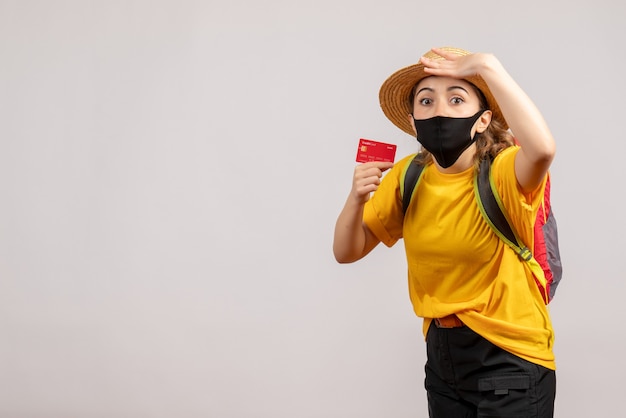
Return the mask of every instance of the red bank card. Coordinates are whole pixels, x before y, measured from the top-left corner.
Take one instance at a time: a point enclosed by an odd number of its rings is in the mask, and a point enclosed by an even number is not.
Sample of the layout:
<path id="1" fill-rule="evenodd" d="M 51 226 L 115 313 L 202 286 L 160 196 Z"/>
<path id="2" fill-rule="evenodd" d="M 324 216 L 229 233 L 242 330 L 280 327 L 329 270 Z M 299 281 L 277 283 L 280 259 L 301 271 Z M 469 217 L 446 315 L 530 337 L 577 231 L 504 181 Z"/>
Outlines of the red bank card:
<path id="1" fill-rule="evenodd" d="M 390 162 L 394 161 L 397 146 L 396 145 L 360 138 L 359 144 L 357 152 L 356 161 L 361 163 L 375 161 Z"/>

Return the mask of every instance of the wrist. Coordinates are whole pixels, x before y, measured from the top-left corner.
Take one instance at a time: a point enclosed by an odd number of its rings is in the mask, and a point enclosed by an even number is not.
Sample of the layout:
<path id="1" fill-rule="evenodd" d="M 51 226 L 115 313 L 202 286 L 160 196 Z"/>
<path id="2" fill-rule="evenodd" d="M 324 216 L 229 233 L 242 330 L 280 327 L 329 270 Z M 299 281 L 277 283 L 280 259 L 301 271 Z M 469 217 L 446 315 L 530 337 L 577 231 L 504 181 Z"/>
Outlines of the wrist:
<path id="1" fill-rule="evenodd" d="M 503 69 L 502 65 L 495 55 L 488 53 L 481 54 L 480 68 L 478 73 L 485 81 L 490 78 L 494 75 L 500 73 Z"/>
<path id="2" fill-rule="evenodd" d="M 371 193 L 368 193 L 361 195 L 357 193 L 352 193 L 349 200 L 348 204 L 352 205 L 356 207 L 362 207 L 369 200 L 370 196 Z"/>

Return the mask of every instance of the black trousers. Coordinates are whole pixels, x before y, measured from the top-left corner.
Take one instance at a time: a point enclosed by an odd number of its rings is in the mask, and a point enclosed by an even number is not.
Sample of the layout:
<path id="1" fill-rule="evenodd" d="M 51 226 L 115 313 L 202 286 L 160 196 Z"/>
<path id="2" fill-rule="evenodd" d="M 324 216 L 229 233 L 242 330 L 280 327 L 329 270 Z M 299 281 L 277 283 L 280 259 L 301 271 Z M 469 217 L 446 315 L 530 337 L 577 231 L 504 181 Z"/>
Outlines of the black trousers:
<path id="1" fill-rule="evenodd" d="M 487 417 L 510 418 L 552 418 L 554 414 L 554 403 L 556 391 L 556 376 L 554 371 L 527 361 L 503 350 L 489 342 L 466 326 L 455 328 L 438 328 L 433 321 L 427 335 L 427 361 L 425 369 L 425 385 L 427 392 L 430 418 L 482 418 Z"/>

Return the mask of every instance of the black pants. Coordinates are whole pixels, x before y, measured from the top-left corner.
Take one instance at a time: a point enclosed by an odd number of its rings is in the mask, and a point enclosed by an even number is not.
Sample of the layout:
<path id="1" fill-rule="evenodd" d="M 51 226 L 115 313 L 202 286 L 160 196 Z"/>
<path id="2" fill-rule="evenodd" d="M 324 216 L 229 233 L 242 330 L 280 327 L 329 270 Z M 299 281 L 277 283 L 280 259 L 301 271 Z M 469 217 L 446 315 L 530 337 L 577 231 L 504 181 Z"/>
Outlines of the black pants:
<path id="1" fill-rule="evenodd" d="M 502 350 L 474 332 L 466 326 L 458 328 L 437 328 L 433 321 L 427 335 L 427 356 L 425 385 L 427 392 L 430 418 L 481 418 L 488 417 L 511 418 L 553 418 L 556 386 L 555 372 L 544 367 L 534 364 Z"/>

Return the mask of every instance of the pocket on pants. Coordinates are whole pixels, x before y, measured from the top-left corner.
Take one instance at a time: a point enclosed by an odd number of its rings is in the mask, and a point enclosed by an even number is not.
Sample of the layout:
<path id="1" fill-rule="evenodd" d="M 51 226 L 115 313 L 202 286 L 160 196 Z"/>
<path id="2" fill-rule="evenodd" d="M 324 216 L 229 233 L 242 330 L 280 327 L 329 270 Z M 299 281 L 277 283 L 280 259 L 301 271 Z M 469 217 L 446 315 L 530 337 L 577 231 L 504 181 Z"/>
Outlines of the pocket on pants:
<path id="1" fill-rule="evenodd" d="M 529 375 L 525 374 L 501 374 L 499 375 L 486 376 L 478 380 L 478 388 L 482 395 L 482 399 L 478 406 L 478 416 L 486 418 L 490 417 L 511 418 L 525 418 L 532 417 L 531 408 L 531 379 Z"/>

